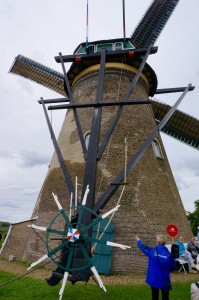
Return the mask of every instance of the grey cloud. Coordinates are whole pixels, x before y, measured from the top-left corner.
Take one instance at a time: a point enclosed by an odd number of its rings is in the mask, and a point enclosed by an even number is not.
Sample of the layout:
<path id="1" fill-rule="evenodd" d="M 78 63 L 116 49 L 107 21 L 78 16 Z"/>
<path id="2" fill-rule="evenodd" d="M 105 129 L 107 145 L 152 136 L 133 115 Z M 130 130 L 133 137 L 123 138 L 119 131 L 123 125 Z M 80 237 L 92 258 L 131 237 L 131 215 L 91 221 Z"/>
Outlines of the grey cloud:
<path id="1" fill-rule="evenodd" d="M 21 155 L 21 163 L 20 161 L 21 166 L 28 168 L 28 167 L 32 167 L 44 165 L 47 165 L 49 162 L 48 156 L 44 154 L 33 151 L 23 151 Z"/>
<path id="2" fill-rule="evenodd" d="M 0 157 L 6 159 L 14 159 L 16 157 L 13 152 L 1 150 L 0 153 Z"/>
<path id="3" fill-rule="evenodd" d="M 17 82 L 21 87 L 23 91 L 25 91 L 30 95 L 34 95 L 34 90 L 33 86 L 32 86 L 30 81 L 25 80 L 21 80 L 21 77 L 20 80 L 17 81 Z"/>
<path id="4" fill-rule="evenodd" d="M 13 208 L 18 208 L 19 205 L 17 204 L 12 203 L 14 202 L 4 202 L 0 204 L 0 207 Z"/>
<path id="5" fill-rule="evenodd" d="M 192 174 L 196 176 L 199 176 L 199 157 L 193 156 L 191 157 L 187 157 L 181 161 L 181 162 L 177 164 L 177 168 L 180 172 L 180 170 L 184 172 L 192 171 L 191 172 Z"/>
<path id="6" fill-rule="evenodd" d="M 179 190 L 180 191 L 189 187 L 185 180 L 183 180 L 183 178 L 178 175 L 175 177 L 175 178 L 177 186 Z"/>
<path id="7" fill-rule="evenodd" d="M 32 196 L 36 195 L 37 196 L 39 191 L 37 190 L 39 189 L 24 189 L 22 193 L 24 196 Z"/>

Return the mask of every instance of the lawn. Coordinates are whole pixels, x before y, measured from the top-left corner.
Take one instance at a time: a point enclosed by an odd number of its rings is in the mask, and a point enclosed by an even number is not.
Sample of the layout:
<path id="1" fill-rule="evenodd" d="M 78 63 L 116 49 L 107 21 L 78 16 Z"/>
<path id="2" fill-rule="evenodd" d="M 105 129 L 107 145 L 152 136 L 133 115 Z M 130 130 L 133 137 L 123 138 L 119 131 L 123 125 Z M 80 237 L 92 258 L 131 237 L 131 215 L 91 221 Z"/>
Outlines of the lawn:
<path id="1" fill-rule="evenodd" d="M 0 249 L 1 247 L 1 246 L 4 240 L 6 234 L 7 234 L 9 227 L 9 223 L 0 221 L 0 232 L 2 232 L 2 237 L 0 241 Z"/>
<path id="2" fill-rule="evenodd" d="M 102 299 L 119 300 L 147 300 L 151 299 L 150 294 L 150 289 L 147 285 L 143 284 L 135 285 L 126 285 L 122 284 L 116 285 L 105 285 L 107 290 L 107 295 L 96 285 L 92 283 L 86 285 L 82 283 L 78 283 L 72 286 L 70 282 L 68 282 L 65 291 L 64 295 L 62 299 L 73 300 L 98 300 Z M 12 282 L 6 285 L 0 286 L 0 300 L 19 300 L 24 299 L 31 300 L 35 299 L 50 300 L 59 299 L 59 291 L 61 284 L 57 286 L 53 287 L 48 286 L 45 280 L 36 279 L 28 277 L 24 277 L 20 279 Z M 184 282 L 178 283 L 173 283 L 173 290 L 170 294 L 170 300 L 190 300 L 190 287 L 191 283 L 196 281 L 192 280 Z M 17 276 L 7 272 L 0 271 L 0 285 L 5 282 L 14 278 Z"/>

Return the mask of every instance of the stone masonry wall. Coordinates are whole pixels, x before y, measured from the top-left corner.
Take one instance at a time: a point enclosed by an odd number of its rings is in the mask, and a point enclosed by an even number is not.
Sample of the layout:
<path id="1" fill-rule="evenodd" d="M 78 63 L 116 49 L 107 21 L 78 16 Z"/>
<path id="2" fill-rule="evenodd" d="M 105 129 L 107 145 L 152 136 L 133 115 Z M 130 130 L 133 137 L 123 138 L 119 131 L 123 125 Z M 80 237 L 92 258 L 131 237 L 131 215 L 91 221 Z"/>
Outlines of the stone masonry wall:
<path id="1" fill-rule="evenodd" d="M 34 224 L 36 220 L 31 220 L 27 221 L 18 223 L 12 225 L 11 230 L 8 237 L 7 236 L 7 241 L 5 245 L 1 254 L 1 257 L 9 258 L 10 254 L 14 256 L 18 259 L 23 259 L 24 257 L 24 253 L 26 246 L 26 241 L 31 237 L 32 233 L 27 225 Z"/>

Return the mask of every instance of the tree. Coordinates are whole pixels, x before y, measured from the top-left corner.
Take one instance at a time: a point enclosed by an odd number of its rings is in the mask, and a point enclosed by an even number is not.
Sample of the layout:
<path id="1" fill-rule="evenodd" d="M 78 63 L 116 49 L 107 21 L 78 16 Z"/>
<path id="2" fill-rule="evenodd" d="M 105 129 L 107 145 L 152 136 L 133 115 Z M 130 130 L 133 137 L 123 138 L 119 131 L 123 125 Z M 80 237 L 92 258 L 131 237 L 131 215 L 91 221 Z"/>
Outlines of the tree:
<path id="1" fill-rule="evenodd" d="M 10 225 L 10 223 L 8 222 L 3 222 L 1 226 L 4 227 L 9 227 Z"/>
<path id="2" fill-rule="evenodd" d="M 196 236 L 197 234 L 197 228 L 199 225 L 199 200 L 197 200 L 193 203 L 195 204 L 195 208 L 194 212 L 187 212 L 187 216 L 190 223 L 190 225 L 194 235 Z"/>

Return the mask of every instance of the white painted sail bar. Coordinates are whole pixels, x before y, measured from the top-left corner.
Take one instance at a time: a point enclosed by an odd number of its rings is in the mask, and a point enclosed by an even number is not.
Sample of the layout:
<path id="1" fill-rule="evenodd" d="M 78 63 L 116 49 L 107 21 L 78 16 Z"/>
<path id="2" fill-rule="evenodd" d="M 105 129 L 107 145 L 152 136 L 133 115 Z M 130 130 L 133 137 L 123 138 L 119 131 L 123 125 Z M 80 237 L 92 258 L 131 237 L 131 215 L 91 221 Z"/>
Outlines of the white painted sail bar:
<path id="1" fill-rule="evenodd" d="M 32 224 L 30 225 L 26 225 L 31 228 L 36 229 L 43 231 L 47 231 L 47 228 L 45 227 L 39 226 Z"/>
<path id="2" fill-rule="evenodd" d="M 43 261 L 48 258 L 48 255 L 47 254 L 45 255 L 35 262 L 31 264 L 29 268 L 26 270 L 30 270 L 30 269 Z"/>
<path id="3" fill-rule="evenodd" d="M 132 248 L 129 246 L 120 244 L 108 241 L 105 243 L 109 246 L 116 247 L 118 247 L 124 250 Z"/>
<path id="4" fill-rule="evenodd" d="M 77 196 L 78 190 L 77 192 L 78 186 L 78 179 L 76 175 L 75 188 L 75 206 L 77 206 Z"/>
<path id="5" fill-rule="evenodd" d="M 91 267 L 91 270 L 96 278 L 97 281 L 101 289 L 102 288 L 106 293 L 106 289 L 105 286 L 104 286 L 102 281 L 95 267 L 93 267 L 95 266 Z"/>
<path id="6" fill-rule="evenodd" d="M 117 205 L 116 207 L 110 210 L 106 213 L 101 216 L 102 218 L 103 219 L 104 219 L 108 216 L 114 212 L 118 210 L 118 208 L 122 205 Z"/>
<path id="7" fill-rule="evenodd" d="M 62 300 L 62 298 L 65 288 L 68 278 L 69 274 L 70 273 L 66 272 L 65 271 L 64 276 L 61 288 L 60 287 L 59 295 L 59 297 L 60 295 L 59 300 Z"/>
<path id="8" fill-rule="evenodd" d="M 70 204 L 69 216 L 69 220 L 71 223 L 72 213 L 72 203 L 73 197 L 73 193 L 71 193 Z"/>
<path id="9" fill-rule="evenodd" d="M 87 199 L 87 198 L 89 191 L 89 185 L 87 185 L 86 189 L 83 200 L 82 201 L 82 205 L 84 205 L 85 207 Z"/>
<path id="10" fill-rule="evenodd" d="M 62 210 L 63 208 L 58 199 L 57 194 L 56 196 L 53 192 L 52 194 L 54 199 L 57 205 L 59 210 Z"/>

